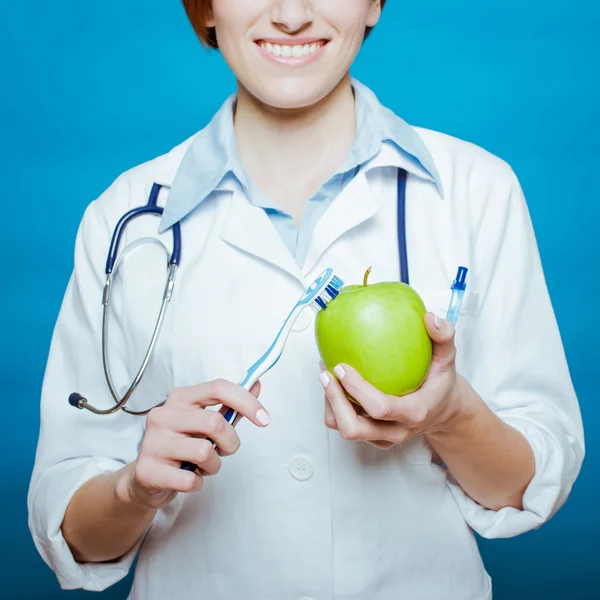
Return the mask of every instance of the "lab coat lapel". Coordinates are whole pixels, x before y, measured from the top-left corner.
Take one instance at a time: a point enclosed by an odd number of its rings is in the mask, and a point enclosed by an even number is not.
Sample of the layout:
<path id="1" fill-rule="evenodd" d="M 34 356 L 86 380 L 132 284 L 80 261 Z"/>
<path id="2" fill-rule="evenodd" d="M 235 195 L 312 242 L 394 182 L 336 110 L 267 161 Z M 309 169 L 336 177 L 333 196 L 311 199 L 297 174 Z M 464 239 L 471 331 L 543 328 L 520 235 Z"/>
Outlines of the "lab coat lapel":
<path id="1" fill-rule="evenodd" d="M 228 243 L 249 254 L 265 261 L 287 272 L 301 282 L 303 282 L 301 270 L 276 229 L 263 209 L 252 205 L 243 194 L 236 190 L 233 193 L 225 224 L 221 232 L 221 239 Z"/>
<path id="2" fill-rule="evenodd" d="M 381 200 L 374 194 L 364 172 L 359 172 L 337 197 L 316 224 L 303 267 L 303 272 L 306 276 L 313 268 L 323 254 L 336 240 L 355 227 L 366 221 L 376 213 L 382 206 Z"/>

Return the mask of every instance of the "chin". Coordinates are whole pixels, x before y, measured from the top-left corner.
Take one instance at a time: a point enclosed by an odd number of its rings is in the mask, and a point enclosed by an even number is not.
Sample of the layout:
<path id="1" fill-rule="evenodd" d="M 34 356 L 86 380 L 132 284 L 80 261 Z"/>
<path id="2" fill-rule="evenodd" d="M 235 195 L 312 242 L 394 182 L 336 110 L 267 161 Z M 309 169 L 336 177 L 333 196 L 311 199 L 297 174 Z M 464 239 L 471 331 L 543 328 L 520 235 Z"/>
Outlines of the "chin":
<path id="1" fill-rule="evenodd" d="M 330 86 L 323 82 L 301 80 L 295 79 L 292 81 L 279 80 L 271 82 L 264 82 L 260 85 L 247 88 L 250 93 L 258 100 L 265 105 L 277 109 L 285 110 L 302 109 L 315 105 L 324 99 L 335 87 L 335 82 L 332 82 Z"/>

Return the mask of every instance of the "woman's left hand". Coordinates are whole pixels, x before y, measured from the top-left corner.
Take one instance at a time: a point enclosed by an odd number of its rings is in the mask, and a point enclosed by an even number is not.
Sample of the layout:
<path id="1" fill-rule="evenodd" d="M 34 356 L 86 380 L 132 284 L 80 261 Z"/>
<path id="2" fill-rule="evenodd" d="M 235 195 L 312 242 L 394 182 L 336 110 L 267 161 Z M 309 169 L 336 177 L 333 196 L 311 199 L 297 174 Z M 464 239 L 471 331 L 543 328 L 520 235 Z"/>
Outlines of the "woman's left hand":
<path id="1" fill-rule="evenodd" d="M 457 388 L 461 378 L 456 372 L 455 361 L 454 328 L 452 323 L 428 312 L 425 316 L 426 329 L 433 342 L 433 353 L 431 366 L 425 381 L 417 391 L 401 397 L 386 395 L 364 380 L 355 369 L 345 364 L 337 365 L 333 370 L 339 381 L 328 372 L 322 371 L 319 377 L 325 389 L 325 423 L 327 427 L 338 430 L 344 439 L 365 441 L 379 448 L 386 449 L 418 435 L 435 432 L 447 427 L 458 413 L 460 404 Z M 345 392 L 351 395 L 362 407 L 357 406 L 349 400 Z"/>

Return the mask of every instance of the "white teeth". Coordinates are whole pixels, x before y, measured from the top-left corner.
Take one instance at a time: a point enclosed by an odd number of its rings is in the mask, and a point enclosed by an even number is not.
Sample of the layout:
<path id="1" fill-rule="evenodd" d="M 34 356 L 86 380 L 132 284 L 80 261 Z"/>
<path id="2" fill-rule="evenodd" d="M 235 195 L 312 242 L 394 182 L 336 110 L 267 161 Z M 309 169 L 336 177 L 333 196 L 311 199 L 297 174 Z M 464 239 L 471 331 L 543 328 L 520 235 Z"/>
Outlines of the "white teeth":
<path id="1" fill-rule="evenodd" d="M 260 46 L 269 53 L 278 56 L 299 58 L 314 53 L 321 48 L 322 43 L 317 43 L 301 45 L 293 45 L 295 46 L 286 45 L 272 44 L 268 42 L 260 42 Z"/>

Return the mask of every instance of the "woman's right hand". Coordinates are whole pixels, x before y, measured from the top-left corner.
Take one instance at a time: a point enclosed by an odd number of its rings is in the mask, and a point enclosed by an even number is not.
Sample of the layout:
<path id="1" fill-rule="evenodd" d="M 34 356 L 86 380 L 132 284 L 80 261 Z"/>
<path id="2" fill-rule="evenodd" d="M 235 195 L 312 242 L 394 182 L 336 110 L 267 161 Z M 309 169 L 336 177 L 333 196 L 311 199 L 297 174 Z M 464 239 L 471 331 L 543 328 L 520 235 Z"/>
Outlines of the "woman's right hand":
<path id="1" fill-rule="evenodd" d="M 188 387 L 177 388 L 170 393 L 164 405 L 154 409 L 148 414 L 146 430 L 137 460 L 124 470 L 121 492 L 131 501 L 144 507 L 156 509 L 169 504 L 179 492 L 199 491 L 203 485 L 204 477 L 217 474 L 221 466 L 221 456 L 233 455 L 240 448 L 240 440 L 233 426 L 225 421 L 222 411 L 204 410 L 210 406 L 222 405 L 233 409 L 260 427 L 267 426 L 271 418 L 259 402 L 260 382 L 256 383 L 249 392 L 240 386 L 225 380 L 219 379 L 210 382 Z M 197 465 L 199 470 L 194 473 L 181 469 L 181 465 L 185 460 Z M 216 450 L 209 439 L 216 443 Z"/>

